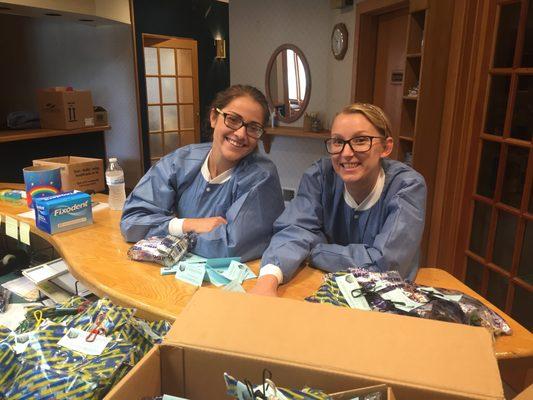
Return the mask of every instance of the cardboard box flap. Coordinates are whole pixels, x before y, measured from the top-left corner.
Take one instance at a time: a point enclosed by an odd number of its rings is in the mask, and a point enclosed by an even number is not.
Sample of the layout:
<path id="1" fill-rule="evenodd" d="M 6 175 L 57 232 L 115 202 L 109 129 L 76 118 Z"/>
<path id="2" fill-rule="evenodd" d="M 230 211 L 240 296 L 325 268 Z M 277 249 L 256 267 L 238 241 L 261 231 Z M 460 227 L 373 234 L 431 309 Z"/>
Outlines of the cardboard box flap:
<path id="1" fill-rule="evenodd" d="M 372 379 L 376 381 L 422 388 L 434 388 L 446 393 L 460 393 L 473 398 L 504 398 L 497 363 L 493 352 L 491 335 L 486 329 L 456 324 L 374 312 L 368 312 L 287 299 L 265 297 L 201 288 L 178 317 L 166 338 L 167 343 L 187 347 L 200 348 L 287 363 L 300 364 L 340 373 Z"/>

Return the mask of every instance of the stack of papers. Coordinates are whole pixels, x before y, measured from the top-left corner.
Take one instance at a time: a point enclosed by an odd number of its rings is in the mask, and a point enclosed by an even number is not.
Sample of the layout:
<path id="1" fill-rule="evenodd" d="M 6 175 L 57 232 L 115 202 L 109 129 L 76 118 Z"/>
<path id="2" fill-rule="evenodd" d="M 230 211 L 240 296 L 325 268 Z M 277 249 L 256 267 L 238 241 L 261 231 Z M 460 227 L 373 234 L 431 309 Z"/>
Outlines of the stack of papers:
<path id="1" fill-rule="evenodd" d="M 175 266 L 161 268 L 161 275 L 167 275 L 174 274 L 175 278 L 195 286 L 201 286 L 203 282 L 209 282 L 218 287 L 224 287 L 224 290 L 245 292 L 241 285 L 244 280 L 256 278 L 256 276 L 246 264 L 240 262 L 240 257 L 225 258 L 207 259 L 190 253 L 186 255 L 185 259 L 179 262 Z"/>
<path id="2" fill-rule="evenodd" d="M 63 259 L 57 259 L 22 271 L 23 275 L 36 285 L 38 289 L 46 295 L 56 303 L 61 303 L 67 300 L 73 295 L 78 295 L 84 297 L 91 293 L 91 292 L 71 275 L 68 271 L 68 267 Z"/>

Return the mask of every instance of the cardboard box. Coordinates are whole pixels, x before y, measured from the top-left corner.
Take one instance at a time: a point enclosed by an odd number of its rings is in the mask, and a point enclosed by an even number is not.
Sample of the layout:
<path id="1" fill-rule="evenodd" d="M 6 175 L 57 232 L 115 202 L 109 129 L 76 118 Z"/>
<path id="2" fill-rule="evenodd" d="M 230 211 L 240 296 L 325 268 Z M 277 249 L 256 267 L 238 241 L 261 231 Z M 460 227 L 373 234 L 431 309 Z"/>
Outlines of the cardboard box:
<path id="1" fill-rule="evenodd" d="M 160 396 L 164 394 L 172 394 L 176 396 L 184 396 L 181 383 L 176 377 L 175 373 L 183 368 L 180 364 L 182 355 L 175 346 L 164 344 L 155 346 L 145 356 L 130 372 L 123 380 L 112 389 L 104 399 L 109 400 L 139 400 L 145 398 Z M 362 396 L 379 392 L 381 396 L 379 400 L 396 400 L 392 388 L 386 385 L 376 385 L 374 386 L 333 393 L 329 395 L 335 400 L 352 400 L 358 396 Z M 217 397 L 185 397 L 192 400 L 197 399 L 220 399 L 229 400 L 225 388 Z M 200 389 L 210 383 L 202 379 L 206 377 L 198 376 L 194 382 Z M 253 384 L 261 384 L 260 380 Z M 223 381 L 223 376 L 219 377 Z"/>
<path id="2" fill-rule="evenodd" d="M 41 128 L 50 129 L 74 129 L 94 126 L 94 117 L 92 97 L 90 91 L 79 91 L 69 90 L 65 87 L 56 87 L 54 88 L 42 89 L 38 91 L 37 98 L 41 124 Z"/>
<path id="3" fill-rule="evenodd" d="M 132 370 L 108 395 L 106 399 L 137 399 L 155 394 L 165 393 L 192 399 L 225 399 L 224 371 L 239 379 L 262 382 L 262 372 L 266 368 L 272 372 L 274 381 L 278 386 L 296 388 L 308 385 L 331 393 L 385 383 L 391 386 L 398 400 L 484 399 L 504 399 L 503 389 L 492 345 L 491 335 L 486 329 L 418 318 L 348 309 L 287 299 L 273 298 L 201 288 L 176 320 L 162 346 L 157 347 Z"/>
<path id="4" fill-rule="evenodd" d="M 104 191 L 105 187 L 104 172 L 104 167 L 103 160 L 99 159 L 73 156 L 63 156 L 44 159 L 33 160 L 33 165 L 36 166 L 42 165 L 47 166 L 59 166 L 61 170 L 62 191 L 67 191 L 74 190 L 99 192 Z"/>

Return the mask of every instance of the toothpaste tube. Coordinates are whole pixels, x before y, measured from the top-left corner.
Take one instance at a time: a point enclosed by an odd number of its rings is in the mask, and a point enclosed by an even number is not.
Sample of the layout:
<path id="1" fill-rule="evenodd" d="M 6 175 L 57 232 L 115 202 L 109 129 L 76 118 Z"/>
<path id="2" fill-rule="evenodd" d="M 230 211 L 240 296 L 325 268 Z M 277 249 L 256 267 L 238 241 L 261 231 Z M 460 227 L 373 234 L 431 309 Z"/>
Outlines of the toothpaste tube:
<path id="1" fill-rule="evenodd" d="M 69 230 L 88 225 L 93 224 L 91 201 L 89 194 L 77 191 L 70 191 L 63 193 L 34 199 L 36 219 L 36 226 L 46 232 L 52 234 Z"/>

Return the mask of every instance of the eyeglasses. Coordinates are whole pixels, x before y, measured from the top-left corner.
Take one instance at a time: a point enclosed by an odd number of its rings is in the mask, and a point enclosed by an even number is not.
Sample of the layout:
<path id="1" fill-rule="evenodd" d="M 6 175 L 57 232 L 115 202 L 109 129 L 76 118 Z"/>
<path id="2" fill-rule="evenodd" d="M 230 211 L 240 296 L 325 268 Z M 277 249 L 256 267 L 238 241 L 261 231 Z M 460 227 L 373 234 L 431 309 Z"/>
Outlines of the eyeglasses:
<path id="1" fill-rule="evenodd" d="M 340 138 L 332 138 L 325 140 L 326 148 L 329 154 L 340 154 L 344 149 L 346 144 L 350 144 L 349 145 L 352 151 L 357 153 L 361 153 L 369 151 L 372 146 L 373 139 L 385 139 L 384 137 L 364 136 L 357 136 L 348 140 L 344 140 Z"/>
<path id="2" fill-rule="evenodd" d="M 251 122 L 245 123 L 241 116 L 236 114 L 226 113 L 222 111 L 218 108 L 214 108 L 218 113 L 224 117 L 224 124 L 229 128 L 233 130 L 237 130 L 244 126 L 246 130 L 247 135 L 253 138 L 258 139 L 263 135 L 264 131 L 263 126 L 256 122 Z"/>

